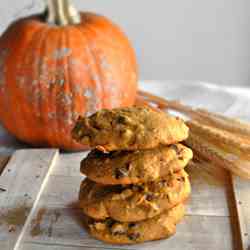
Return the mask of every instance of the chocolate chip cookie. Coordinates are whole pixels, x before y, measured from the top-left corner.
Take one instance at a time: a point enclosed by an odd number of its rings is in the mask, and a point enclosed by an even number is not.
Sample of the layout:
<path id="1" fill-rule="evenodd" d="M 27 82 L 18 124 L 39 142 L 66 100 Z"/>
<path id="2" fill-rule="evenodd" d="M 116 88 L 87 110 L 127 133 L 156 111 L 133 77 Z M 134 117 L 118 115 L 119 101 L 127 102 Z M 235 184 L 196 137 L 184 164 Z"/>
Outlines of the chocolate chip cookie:
<path id="1" fill-rule="evenodd" d="M 119 222 L 109 218 L 105 220 L 99 221 L 93 219 L 89 217 L 85 217 L 86 226 L 92 236 L 98 239 L 109 243 L 116 244 L 134 244 L 136 243 L 167 238 L 175 234 L 176 229 L 176 225 L 183 217 L 185 212 L 185 208 L 183 204 L 179 204 L 179 205 L 157 216 L 144 221 L 136 222 Z"/>
<path id="2" fill-rule="evenodd" d="M 72 132 L 73 138 L 80 143 L 89 145 L 91 147 L 95 147 L 102 151 L 107 152 L 118 150 L 129 150 L 148 149 L 156 147 L 160 145 L 170 145 L 185 140 L 188 136 L 188 128 L 185 124 L 184 121 L 179 118 L 170 116 L 163 112 L 154 110 L 146 107 L 132 107 L 130 108 L 121 108 L 110 110 L 101 110 L 89 117 L 85 117 L 79 118 Z"/>
<path id="3" fill-rule="evenodd" d="M 114 151 L 110 153 L 103 153 L 97 150 L 92 151 L 81 163 L 81 172 L 87 176 L 90 179 L 96 182 L 109 185 L 126 184 L 132 184 L 153 181 L 165 176 L 170 172 L 176 172 L 184 168 L 193 157 L 192 150 L 180 144 L 175 144 L 170 146 L 162 146 L 152 149 L 132 151 Z"/>
<path id="4" fill-rule="evenodd" d="M 171 208 L 184 201 L 190 196 L 191 188 L 187 173 L 183 170 L 176 173 L 172 173 L 168 175 L 163 179 L 156 181 L 138 185 L 117 185 L 109 186 L 95 183 L 88 179 L 85 179 L 82 183 L 80 190 L 79 199 L 80 200 L 79 204 L 86 215 L 96 219 L 102 219 L 111 218 L 118 221 L 129 222 L 144 220 L 158 215 L 164 211 Z"/>

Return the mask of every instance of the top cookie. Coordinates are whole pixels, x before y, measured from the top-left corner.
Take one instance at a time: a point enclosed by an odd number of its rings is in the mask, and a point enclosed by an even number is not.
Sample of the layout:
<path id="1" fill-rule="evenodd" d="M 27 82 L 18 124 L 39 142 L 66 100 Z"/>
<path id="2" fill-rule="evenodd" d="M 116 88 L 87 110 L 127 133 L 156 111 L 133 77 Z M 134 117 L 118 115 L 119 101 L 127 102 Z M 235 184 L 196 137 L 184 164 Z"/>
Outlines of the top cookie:
<path id="1" fill-rule="evenodd" d="M 79 118 L 72 132 L 72 135 L 74 139 L 83 144 L 87 144 L 91 147 L 95 147 L 102 151 L 107 152 L 118 150 L 127 150 L 148 149 L 156 147 L 160 145 L 170 145 L 185 140 L 188 136 L 188 129 L 183 120 L 167 115 L 163 112 L 159 111 L 159 112 L 146 107 L 133 107 L 129 108 L 121 108 L 110 110 L 101 110 L 89 117 Z"/>

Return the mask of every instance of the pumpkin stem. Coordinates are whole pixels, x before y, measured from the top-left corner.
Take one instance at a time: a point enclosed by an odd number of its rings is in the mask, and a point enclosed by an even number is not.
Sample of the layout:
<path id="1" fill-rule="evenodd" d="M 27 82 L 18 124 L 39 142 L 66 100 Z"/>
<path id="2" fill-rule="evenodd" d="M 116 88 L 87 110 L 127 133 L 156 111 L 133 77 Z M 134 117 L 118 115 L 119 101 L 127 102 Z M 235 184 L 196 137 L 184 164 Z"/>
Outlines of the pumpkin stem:
<path id="1" fill-rule="evenodd" d="M 81 18 L 79 13 L 78 12 L 72 5 L 71 1 L 69 0 L 46 0 L 47 4 L 47 22 L 51 24 L 62 26 L 77 24 L 81 22 Z"/>

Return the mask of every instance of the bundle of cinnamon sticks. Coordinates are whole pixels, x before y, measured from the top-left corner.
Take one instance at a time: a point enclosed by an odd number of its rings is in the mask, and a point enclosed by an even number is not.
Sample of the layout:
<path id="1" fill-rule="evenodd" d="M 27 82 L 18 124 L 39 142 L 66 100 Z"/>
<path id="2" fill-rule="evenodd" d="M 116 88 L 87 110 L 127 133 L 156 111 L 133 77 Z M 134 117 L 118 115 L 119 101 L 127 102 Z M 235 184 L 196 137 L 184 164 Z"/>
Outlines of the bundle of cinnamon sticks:
<path id="1" fill-rule="evenodd" d="M 236 119 L 227 117 L 220 114 L 210 112 L 206 110 L 193 108 L 176 101 L 170 101 L 147 92 L 143 91 L 139 91 L 137 101 L 138 105 L 144 105 L 163 110 L 171 110 L 179 112 L 187 117 L 187 124 L 190 129 L 190 134 L 185 143 L 194 150 L 194 158 L 192 164 L 209 172 L 218 178 L 224 179 L 225 174 L 225 170 L 227 170 L 234 174 L 246 179 L 250 179 L 250 124 L 240 121 Z"/>

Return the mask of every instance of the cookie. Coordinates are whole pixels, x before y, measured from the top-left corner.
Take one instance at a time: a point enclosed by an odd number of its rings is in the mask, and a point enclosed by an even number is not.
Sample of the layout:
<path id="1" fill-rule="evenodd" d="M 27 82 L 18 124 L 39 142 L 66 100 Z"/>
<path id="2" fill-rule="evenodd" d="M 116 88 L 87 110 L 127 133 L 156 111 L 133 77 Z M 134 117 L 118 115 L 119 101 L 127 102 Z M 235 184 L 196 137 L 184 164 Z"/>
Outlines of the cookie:
<path id="1" fill-rule="evenodd" d="M 105 220 L 101 221 L 97 221 L 89 217 L 85 217 L 85 223 L 90 234 L 94 237 L 98 239 L 109 243 L 116 244 L 134 244 L 147 241 L 156 240 L 167 238 L 175 234 L 176 230 L 176 224 L 184 217 L 185 209 L 184 204 L 179 204 L 179 205 L 157 216 L 150 219 L 138 222 L 120 222 L 113 220 L 109 218 Z"/>
<path id="2" fill-rule="evenodd" d="M 184 201 L 190 196 L 191 188 L 188 176 L 184 170 L 179 172 L 170 174 L 163 179 L 153 182 L 137 185 L 127 185 L 107 186 L 93 182 L 86 178 L 82 183 L 79 196 L 79 205 L 83 210 L 84 213 L 89 216 L 96 219 L 105 219 L 109 217 L 118 221 L 126 222 L 139 221 L 154 217 L 166 210 L 171 208 Z"/>
<path id="3" fill-rule="evenodd" d="M 81 163 L 81 172 L 87 176 L 87 177 L 95 182 L 108 185 L 129 184 L 133 184 L 153 181 L 165 176 L 171 172 L 176 172 L 184 168 L 193 157 L 192 150 L 180 144 L 175 144 L 170 146 L 162 146 L 152 149 L 132 151 L 114 151 L 110 153 L 103 153 L 97 150 L 92 151 Z"/>
<path id="4" fill-rule="evenodd" d="M 101 110 L 89 117 L 79 118 L 72 132 L 73 138 L 80 143 L 87 145 L 91 147 L 95 147 L 102 151 L 107 152 L 121 150 L 129 150 L 148 149 L 156 147 L 160 145 L 170 145 L 185 140 L 188 136 L 188 128 L 180 118 L 172 117 L 161 111 L 158 112 L 152 109 L 145 107 L 132 107 L 130 108 L 121 108 L 110 110 Z"/>

